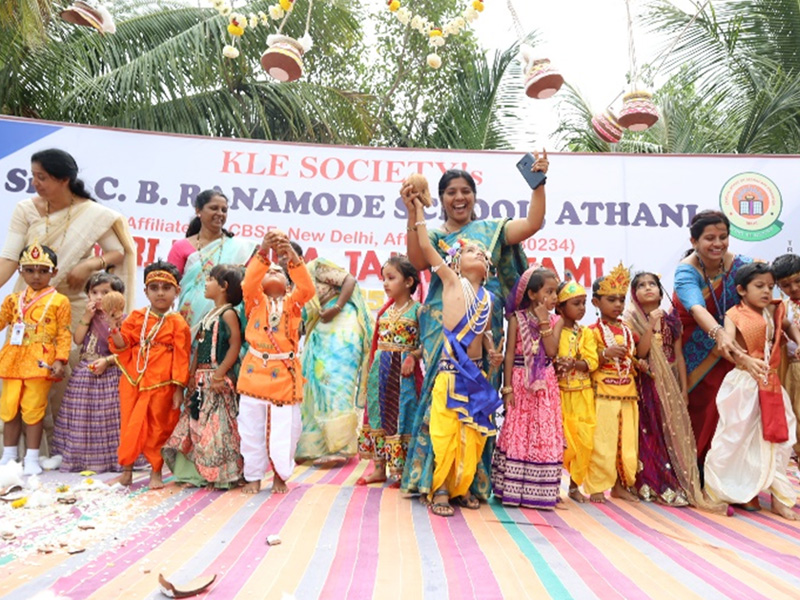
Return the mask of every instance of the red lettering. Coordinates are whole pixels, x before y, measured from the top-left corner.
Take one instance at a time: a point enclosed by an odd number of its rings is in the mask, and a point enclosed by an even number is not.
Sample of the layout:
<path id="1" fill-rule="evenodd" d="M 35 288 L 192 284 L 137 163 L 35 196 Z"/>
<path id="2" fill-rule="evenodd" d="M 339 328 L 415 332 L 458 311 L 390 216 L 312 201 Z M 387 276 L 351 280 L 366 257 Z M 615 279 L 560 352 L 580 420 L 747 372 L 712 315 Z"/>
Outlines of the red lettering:
<path id="1" fill-rule="evenodd" d="M 314 260 L 318 257 L 318 253 L 315 247 L 310 247 L 304 251 L 303 257 L 305 262 L 308 263 Z"/>
<path id="2" fill-rule="evenodd" d="M 300 178 L 315 178 L 317 174 L 316 157 L 310 156 L 306 156 L 301 159 L 301 163 Z"/>
<path id="3" fill-rule="evenodd" d="M 361 159 L 357 159 L 350 162 L 347 168 L 347 173 L 350 179 L 354 181 L 362 182 L 367 180 L 369 176 L 365 176 L 361 178 L 356 177 L 355 172 L 355 166 L 359 163 L 366 165 L 368 168 L 369 164 L 368 161 Z"/>
<path id="4" fill-rule="evenodd" d="M 286 177 L 290 174 L 285 169 L 285 164 L 284 159 L 288 160 L 288 155 L 272 154 L 270 164 L 270 170 L 269 175 L 277 177 Z M 282 169 L 279 173 L 278 169 Z"/>
<path id="5" fill-rule="evenodd" d="M 232 172 L 238 174 L 242 174 L 241 165 L 237 162 L 239 158 L 243 153 L 239 152 L 233 153 L 229 151 L 224 151 L 224 155 L 223 164 L 221 172 L 226 173 L 230 173 Z M 230 171 L 232 167 L 233 171 Z"/>
<path id="6" fill-rule="evenodd" d="M 137 265 L 138 267 L 149 265 L 155 261 L 156 251 L 160 240 L 156 238 L 145 238 L 134 236 L 133 238 L 137 247 Z"/>
<path id="7" fill-rule="evenodd" d="M 363 264 L 358 276 L 358 281 L 363 281 L 371 275 L 377 277 L 381 277 L 381 264 L 375 252 L 369 249 L 366 254 Z"/>
<path id="8" fill-rule="evenodd" d="M 564 277 L 567 278 L 570 273 L 572 278 L 585 287 L 590 287 L 592 282 L 591 265 L 591 261 L 589 257 L 582 257 L 577 267 L 575 264 L 572 257 L 564 257 Z"/>
<path id="9" fill-rule="evenodd" d="M 391 183 L 401 183 L 405 178 L 401 176 L 399 172 L 401 167 L 405 166 L 405 162 L 393 161 L 387 161 L 387 171 L 386 182 Z M 395 177 L 400 177 L 396 179 Z"/>
<path id="10" fill-rule="evenodd" d="M 247 153 L 249 158 L 248 161 L 248 166 L 246 174 L 253 175 L 262 175 L 266 172 L 265 168 L 258 172 L 255 171 L 255 161 L 258 154 L 254 152 Z"/>
<path id="11" fill-rule="evenodd" d="M 320 167 L 320 172 L 323 177 L 330 180 L 339 179 L 345 172 L 346 168 L 343 162 L 337 158 L 333 157 L 324 160 Z M 337 170 L 336 174 L 332 176 L 330 175 L 328 167 L 331 163 L 336 166 Z"/>
<path id="12" fill-rule="evenodd" d="M 344 252 L 345 256 L 349 258 L 349 265 L 348 270 L 354 277 L 357 276 L 358 270 L 358 262 L 361 255 L 361 251 L 349 250 Z"/>
<path id="13" fill-rule="evenodd" d="M 482 171 L 478 170 L 474 171 L 472 171 L 471 174 L 475 180 L 476 181 L 476 185 L 480 185 L 482 184 L 484 180 L 483 181 Z"/>

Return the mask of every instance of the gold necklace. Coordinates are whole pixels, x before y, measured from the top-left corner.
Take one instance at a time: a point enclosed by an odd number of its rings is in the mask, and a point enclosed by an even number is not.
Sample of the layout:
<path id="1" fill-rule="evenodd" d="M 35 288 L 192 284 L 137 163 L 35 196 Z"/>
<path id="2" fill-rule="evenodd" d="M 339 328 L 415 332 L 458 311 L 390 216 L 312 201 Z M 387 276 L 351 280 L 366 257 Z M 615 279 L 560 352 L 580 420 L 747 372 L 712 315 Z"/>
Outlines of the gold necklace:
<path id="1" fill-rule="evenodd" d="M 65 240 L 65 237 L 68 231 L 71 220 L 71 214 L 75 199 L 75 195 L 71 195 L 71 198 L 67 213 L 66 222 L 62 235 L 61 240 L 58 246 L 51 244 L 53 250 L 57 253 L 59 249 Z M 46 206 L 45 225 L 46 229 L 45 238 L 49 238 L 50 224 L 50 207 L 51 209 L 49 198 L 46 201 Z"/>

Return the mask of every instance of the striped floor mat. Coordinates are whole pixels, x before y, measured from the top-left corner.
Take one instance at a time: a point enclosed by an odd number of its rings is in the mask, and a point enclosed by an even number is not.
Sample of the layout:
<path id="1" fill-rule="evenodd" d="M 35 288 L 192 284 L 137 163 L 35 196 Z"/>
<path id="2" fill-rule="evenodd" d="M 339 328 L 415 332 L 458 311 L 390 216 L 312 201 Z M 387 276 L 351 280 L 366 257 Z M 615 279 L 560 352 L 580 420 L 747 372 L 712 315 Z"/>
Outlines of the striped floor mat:
<path id="1" fill-rule="evenodd" d="M 476 511 L 460 510 L 450 519 L 434 517 L 418 502 L 404 497 L 396 489 L 354 486 L 368 464 L 352 462 L 344 468 L 328 471 L 300 466 L 290 482 L 290 493 L 283 496 L 177 488 L 173 483 L 158 491 L 145 490 L 146 475 L 138 475 L 130 493 L 100 491 L 95 502 L 52 509 L 0 506 L 0 528 L 16 536 L 0 545 L 0 596 L 27 600 L 33 598 L 159 598 L 158 573 L 177 583 L 205 574 L 217 574 L 216 582 L 203 597 L 226 599 L 424 599 L 625 598 L 718 598 L 778 600 L 800 598 L 800 524 L 782 520 L 766 510 L 755 514 L 738 511 L 733 518 L 696 511 L 614 501 L 603 505 L 580 505 L 567 500 L 565 510 L 543 512 L 505 508 L 493 502 Z M 49 473 L 42 477 L 46 487 L 67 480 L 74 486 L 82 478 Z M 266 544 L 267 535 L 278 535 L 283 543 L 272 546 Z M 51 553 L 39 552 L 47 544 Z"/>

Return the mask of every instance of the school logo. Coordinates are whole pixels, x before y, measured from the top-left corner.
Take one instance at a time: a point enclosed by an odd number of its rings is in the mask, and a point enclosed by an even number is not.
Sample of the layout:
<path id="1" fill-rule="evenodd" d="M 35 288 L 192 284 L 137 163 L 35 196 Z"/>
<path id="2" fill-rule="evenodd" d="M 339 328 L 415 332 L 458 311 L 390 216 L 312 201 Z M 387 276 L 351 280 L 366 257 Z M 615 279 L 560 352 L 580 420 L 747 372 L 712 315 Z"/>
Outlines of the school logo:
<path id="1" fill-rule="evenodd" d="M 737 175 L 728 180 L 722 188 L 720 196 L 720 209 L 729 218 L 731 225 L 731 235 L 739 239 L 753 242 L 768 239 L 778 234 L 784 224 L 779 219 L 782 208 L 782 201 L 779 189 L 769 178 L 754 172 L 746 172 Z"/>

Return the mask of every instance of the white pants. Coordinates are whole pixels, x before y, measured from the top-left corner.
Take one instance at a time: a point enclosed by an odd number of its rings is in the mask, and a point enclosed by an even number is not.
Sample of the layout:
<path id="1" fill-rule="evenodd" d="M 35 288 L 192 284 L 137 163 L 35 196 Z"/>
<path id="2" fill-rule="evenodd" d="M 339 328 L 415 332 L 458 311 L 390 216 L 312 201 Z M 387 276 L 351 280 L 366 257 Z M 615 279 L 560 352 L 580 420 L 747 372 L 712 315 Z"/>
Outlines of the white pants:
<path id="1" fill-rule="evenodd" d="M 266 476 L 271 460 L 274 471 L 285 481 L 291 476 L 295 465 L 294 461 L 296 446 L 302 430 L 300 405 L 277 406 L 267 401 L 250 397 L 246 395 L 241 395 L 239 404 L 238 427 L 241 438 L 241 451 L 244 461 L 244 479 L 249 482 L 260 481 Z"/>

